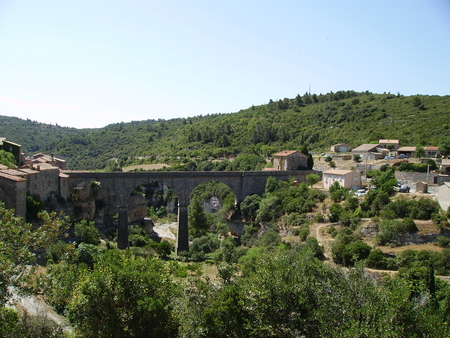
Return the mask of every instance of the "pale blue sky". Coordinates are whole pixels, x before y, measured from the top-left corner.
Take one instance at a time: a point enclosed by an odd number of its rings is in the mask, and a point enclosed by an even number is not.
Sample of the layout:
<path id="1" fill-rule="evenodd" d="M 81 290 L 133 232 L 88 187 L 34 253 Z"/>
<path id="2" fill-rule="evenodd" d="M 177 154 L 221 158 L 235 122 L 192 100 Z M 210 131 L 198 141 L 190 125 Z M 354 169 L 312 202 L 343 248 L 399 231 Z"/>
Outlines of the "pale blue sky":
<path id="1" fill-rule="evenodd" d="M 151 119 L 167 119 L 217 113 L 229 113 L 287 97 L 292 98 L 309 90 L 316 94 L 344 90 L 400 93 L 404 95 L 450 95 L 450 0 L 312 0 L 308 1 L 220 0 L 130 0 L 126 1 L 100 0 L 0 0 L 0 115 L 13 116 L 72 127 L 102 127 L 111 123 Z"/>

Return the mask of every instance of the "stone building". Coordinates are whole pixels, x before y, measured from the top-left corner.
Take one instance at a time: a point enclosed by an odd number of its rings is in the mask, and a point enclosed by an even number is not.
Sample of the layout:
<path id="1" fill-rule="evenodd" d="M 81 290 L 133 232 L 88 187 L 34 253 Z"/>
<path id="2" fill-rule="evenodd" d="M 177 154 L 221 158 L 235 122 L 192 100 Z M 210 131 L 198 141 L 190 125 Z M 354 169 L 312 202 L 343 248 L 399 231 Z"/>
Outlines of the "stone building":
<path id="1" fill-rule="evenodd" d="M 306 169 L 308 164 L 308 156 L 304 154 L 297 151 L 289 151 L 285 150 L 280 152 L 273 155 L 274 157 L 273 166 L 274 170 L 298 170 L 303 168 Z"/>

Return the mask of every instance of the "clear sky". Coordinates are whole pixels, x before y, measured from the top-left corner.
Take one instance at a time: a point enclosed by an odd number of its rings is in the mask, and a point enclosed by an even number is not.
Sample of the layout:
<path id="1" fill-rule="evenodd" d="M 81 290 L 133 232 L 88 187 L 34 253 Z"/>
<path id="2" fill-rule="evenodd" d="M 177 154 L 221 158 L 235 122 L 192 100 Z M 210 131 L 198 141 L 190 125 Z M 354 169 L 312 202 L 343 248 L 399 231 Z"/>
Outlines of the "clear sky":
<path id="1" fill-rule="evenodd" d="M 444 0 L 203 0 L 0 0 L 0 114 L 77 128 L 102 127 L 111 123 L 151 119 L 166 119 L 220 113 L 230 113 L 287 97 L 292 98 L 309 90 L 316 94 L 346 90 L 399 93 L 405 95 L 450 95 L 450 0 Z"/>

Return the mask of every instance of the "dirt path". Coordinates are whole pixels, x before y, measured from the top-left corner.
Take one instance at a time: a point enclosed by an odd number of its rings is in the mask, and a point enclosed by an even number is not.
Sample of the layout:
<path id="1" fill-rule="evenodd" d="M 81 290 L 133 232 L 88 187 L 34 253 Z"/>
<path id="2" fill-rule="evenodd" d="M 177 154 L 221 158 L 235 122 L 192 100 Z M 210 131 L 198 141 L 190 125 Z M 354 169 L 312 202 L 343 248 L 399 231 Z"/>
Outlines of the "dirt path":
<path id="1" fill-rule="evenodd" d="M 315 223 L 310 226 L 310 235 L 316 238 L 319 244 L 320 245 L 324 247 L 324 255 L 327 260 L 329 260 L 332 258 L 331 247 L 331 243 L 334 239 L 327 233 L 326 232 L 326 227 L 330 224 L 320 223 Z"/>

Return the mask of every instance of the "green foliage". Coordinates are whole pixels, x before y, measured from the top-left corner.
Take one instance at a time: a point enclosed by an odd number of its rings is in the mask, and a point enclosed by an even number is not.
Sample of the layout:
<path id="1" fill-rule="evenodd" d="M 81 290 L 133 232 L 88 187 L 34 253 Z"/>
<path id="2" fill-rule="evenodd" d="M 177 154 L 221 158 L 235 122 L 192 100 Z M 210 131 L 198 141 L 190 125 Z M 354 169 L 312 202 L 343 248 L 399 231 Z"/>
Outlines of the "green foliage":
<path id="1" fill-rule="evenodd" d="M 438 236 L 437 235 L 436 241 L 436 245 L 438 245 L 440 247 L 448 247 L 450 243 L 450 238 L 446 236 L 442 235 Z"/>
<path id="2" fill-rule="evenodd" d="M 358 240 L 348 243 L 337 241 L 332 249 L 333 257 L 333 262 L 347 266 L 354 266 L 357 262 L 367 258 L 370 254 L 371 248 L 369 245 L 360 240 Z"/>
<path id="3" fill-rule="evenodd" d="M 88 244 L 90 244 L 97 245 L 100 241 L 100 234 L 95 224 L 95 222 L 86 220 L 82 220 L 81 222 L 75 224 L 74 227 L 75 234 L 81 242 Z"/>
<path id="4" fill-rule="evenodd" d="M 244 200 L 245 201 L 242 201 L 240 205 L 240 209 L 244 218 L 250 221 L 254 220 L 261 201 L 261 197 L 260 196 L 255 194 L 255 195 L 246 196 Z"/>
<path id="5" fill-rule="evenodd" d="M 142 259 L 136 258 L 125 252 L 113 251 L 107 251 L 99 262 L 95 265 L 94 269 L 75 285 L 74 295 L 69 304 L 67 310 L 68 318 L 75 327 L 76 331 L 84 337 L 127 337 L 144 336 L 173 337 L 177 328 L 172 315 L 172 303 L 176 294 L 176 289 L 162 263 L 152 258 Z"/>
<path id="6" fill-rule="evenodd" d="M 27 222 L 35 222 L 39 220 L 38 214 L 45 209 L 38 195 L 27 195 L 26 200 L 26 218 Z"/>
<path id="7" fill-rule="evenodd" d="M 221 283 L 197 280 L 191 281 L 184 289 L 183 301 L 179 303 L 180 336 L 185 337 L 209 336 L 214 337 L 348 337 L 377 337 L 444 336 L 449 330 L 440 319 L 438 314 L 425 303 L 416 302 L 410 298 L 411 292 L 405 279 L 398 279 L 382 285 L 360 268 L 345 271 L 323 263 L 311 257 L 309 251 L 299 251 L 292 254 L 265 252 L 253 248 L 240 261 L 244 269 L 241 276 L 227 274 L 226 280 Z"/>
<path id="8" fill-rule="evenodd" d="M 329 209 L 330 212 L 328 216 L 330 222 L 336 222 L 338 221 L 341 214 L 344 210 L 344 209 L 341 204 L 335 203 L 331 205 Z"/>
<path id="9" fill-rule="evenodd" d="M 335 181 L 330 187 L 329 190 L 331 197 L 332 201 L 336 203 L 337 203 L 349 197 L 350 195 L 350 189 L 345 187 L 340 186 L 339 182 Z"/>
<path id="10" fill-rule="evenodd" d="M 450 154 L 450 136 L 446 135 L 448 136 L 442 137 L 439 139 L 439 143 L 438 145 L 440 154 L 444 156 L 449 156 Z"/>
<path id="11" fill-rule="evenodd" d="M 189 206 L 188 221 L 189 229 L 189 233 L 192 237 L 196 238 L 205 235 L 209 228 L 208 221 L 204 210 L 201 204 L 201 202 L 197 195 L 191 200 L 191 204 Z"/>
<path id="12" fill-rule="evenodd" d="M 437 168 L 435 162 L 432 160 L 428 160 L 427 163 L 414 163 L 404 162 L 399 165 L 397 169 L 397 170 L 402 171 L 421 172 L 425 173 L 428 169 L 428 164 L 430 164 L 430 170 L 434 170 Z"/>
<path id="13" fill-rule="evenodd" d="M 0 164 L 1 164 L 8 167 L 8 168 L 12 168 L 16 167 L 17 162 L 13 154 L 4 150 L 0 150 Z"/>
<path id="14" fill-rule="evenodd" d="M 374 170 L 372 173 L 372 184 L 377 187 L 377 190 L 380 191 L 387 193 L 390 197 L 394 192 L 394 188 L 396 185 L 397 181 L 395 177 L 395 171 L 393 168 L 389 168 L 389 169 L 383 172 L 383 171 Z"/>
<path id="15" fill-rule="evenodd" d="M 308 174 L 307 176 L 306 174 L 306 179 L 308 183 L 311 187 L 312 189 L 312 186 L 318 182 L 319 182 L 320 176 L 317 174 Z"/>
<path id="16" fill-rule="evenodd" d="M 14 216 L 13 210 L 5 209 L 3 202 L 0 202 L 0 305 L 4 305 L 10 296 L 7 286 L 15 284 L 18 288 L 22 287 L 21 280 L 27 270 L 32 274 L 32 270 L 28 270 L 27 265 L 31 265 L 35 263 L 38 258 L 45 257 L 47 249 L 55 242 L 63 236 L 63 234 L 68 228 L 65 218 L 59 216 L 54 213 L 41 212 L 39 216 L 42 224 L 35 229 L 30 223 L 23 223 L 22 219 Z"/>
<path id="17" fill-rule="evenodd" d="M 413 219 L 409 218 L 405 218 L 403 221 L 397 220 L 390 220 L 386 219 L 381 221 L 379 225 L 379 232 L 376 237 L 379 244 L 383 245 L 391 243 L 397 243 L 399 234 L 403 234 L 414 233 L 418 232 L 418 229 Z"/>
<path id="18" fill-rule="evenodd" d="M 151 120 L 112 124 L 100 129 L 79 129 L 63 128 L 4 116 L 0 118 L 0 134 L 21 145 L 27 155 L 42 152 L 66 156 L 68 169 L 100 169 L 117 170 L 125 165 L 164 162 L 172 166 L 170 170 L 201 170 L 202 162 L 212 161 L 206 166 L 213 170 L 236 170 L 233 166 L 234 161 L 222 160 L 228 157 L 246 153 L 264 157 L 282 149 L 307 148 L 311 151 L 322 152 L 338 139 L 355 147 L 361 144 L 387 137 L 401 140 L 402 144 L 421 144 L 424 139 L 431 145 L 437 145 L 443 137 L 441 154 L 445 154 L 445 139 L 450 137 L 448 125 L 450 105 L 448 97 L 420 95 L 421 104 L 428 109 L 420 111 L 421 119 L 409 118 L 418 111 L 410 102 L 415 98 L 388 94 L 360 93 L 349 91 L 344 95 L 333 93 L 302 96 L 303 103 L 299 106 L 296 99 L 281 100 L 282 106 L 275 103 L 249 107 L 232 114 L 219 114 L 167 120 Z M 249 160 L 251 170 L 265 166 L 261 160 L 255 162 Z M 402 128 L 398 128 L 398 123 L 387 123 L 402 120 Z M 428 121 L 427 128 L 423 128 L 423 120 Z M 219 157 L 224 163 L 212 162 Z M 373 132 L 382 129 L 382 134 Z"/>
<path id="19" fill-rule="evenodd" d="M 190 245 L 190 250 L 198 252 L 202 252 L 205 254 L 211 253 L 218 249 L 220 246 L 219 240 L 217 239 L 217 235 L 215 235 L 211 233 L 207 234 L 207 235 L 197 238 L 194 239 L 191 246 Z"/>

